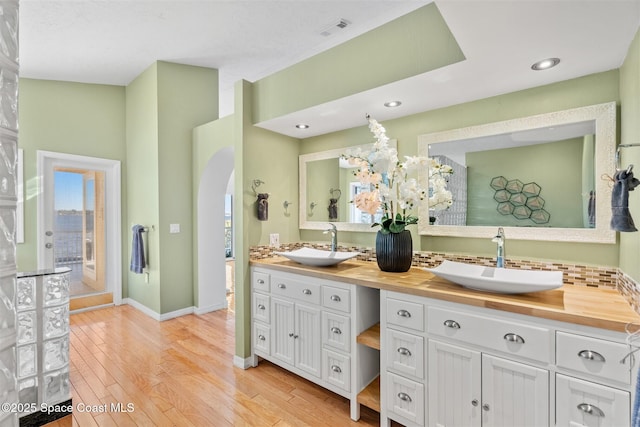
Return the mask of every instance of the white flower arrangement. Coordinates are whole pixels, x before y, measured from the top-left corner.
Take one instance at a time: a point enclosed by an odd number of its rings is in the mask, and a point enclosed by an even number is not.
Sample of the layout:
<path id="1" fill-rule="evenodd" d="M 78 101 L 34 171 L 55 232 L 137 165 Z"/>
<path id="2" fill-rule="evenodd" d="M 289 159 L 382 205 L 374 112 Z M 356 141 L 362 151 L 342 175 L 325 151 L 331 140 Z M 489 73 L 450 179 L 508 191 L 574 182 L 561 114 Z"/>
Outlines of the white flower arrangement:
<path id="1" fill-rule="evenodd" d="M 454 172 L 449 165 L 442 165 L 435 159 L 418 156 L 405 156 L 405 162 L 399 162 L 397 150 L 389 145 L 389 139 L 386 135 L 386 129 L 368 115 L 369 128 L 376 138 L 372 151 L 368 152 L 357 150 L 343 156 L 351 165 L 359 167 L 355 175 L 362 184 L 371 184 L 371 190 L 360 193 L 352 201 L 358 209 L 375 216 L 381 207 L 383 214 L 380 223 L 375 223 L 371 226 L 380 226 L 383 233 L 399 233 L 405 230 L 406 225 L 417 224 L 418 218 L 409 212 L 429 193 L 429 209 L 442 210 L 452 205 L 452 194 L 446 188 L 446 177 Z M 422 168 L 429 168 L 429 189 L 421 188 L 416 179 L 409 176 Z"/>

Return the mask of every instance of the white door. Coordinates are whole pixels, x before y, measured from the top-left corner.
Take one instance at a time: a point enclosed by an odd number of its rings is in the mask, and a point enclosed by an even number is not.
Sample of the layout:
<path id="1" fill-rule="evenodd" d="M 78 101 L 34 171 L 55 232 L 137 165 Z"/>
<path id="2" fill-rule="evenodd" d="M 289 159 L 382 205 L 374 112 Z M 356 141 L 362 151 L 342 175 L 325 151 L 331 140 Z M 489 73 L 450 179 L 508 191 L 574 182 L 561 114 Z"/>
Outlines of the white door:
<path id="1" fill-rule="evenodd" d="M 295 305 L 295 315 L 296 331 L 294 336 L 295 340 L 296 367 L 318 377 L 321 377 L 321 345 L 320 310 L 315 308 L 299 304 Z"/>
<path id="2" fill-rule="evenodd" d="M 483 427 L 513 426 L 526 427 L 541 427 L 549 425 L 549 371 L 519 363 L 483 354 L 482 359 L 482 409 Z"/>
<path id="3" fill-rule="evenodd" d="M 90 286 L 100 286 L 100 291 L 113 293 L 114 304 L 121 304 L 122 250 L 121 229 L 120 178 L 120 161 L 43 151 L 37 151 L 37 173 L 39 177 L 37 227 L 37 252 L 39 269 L 50 269 L 59 266 L 61 262 L 78 262 L 79 280 L 84 276 L 90 282 Z M 72 204 L 61 213 L 73 216 L 74 210 L 79 212 L 78 221 L 80 225 L 77 240 L 70 243 L 61 244 L 61 236 L 60 219 L 56 213 L 56 201 L 55 175 L 56 171 L 77 172 L 80 178 L 81 187 L 78 207 Z M 102 185 L 103 201 L 99 201 L 94 197 L 98 191 L 96 183 Z M 86 203 L 90 197 L 94 198 L 90 208 Z M 103 224 L 96 228 L 96 218 Z M 101 212 L 96 214 L 96 208 L 100 208 Z M 96 239 L 100 243 L 100 247 L 96 246 Z M 100 266 L 95 262 L 100 259 Z"/>
<path id="4" fill-rule="evenodd" d="M 429 369 L 428 376 L 428 413 L 429 425 L 436 427 L 481 426 L 482 422 L 481 395 L 481 356 L 480 352 L 469 350 L 429 339 L 428 350 Z"/>
<path id="5" fill-rule="evenodd" d="M 294 337 L 295 333 L 294 318 L 294 304 L 291 302 L 272 297 L 271 302 L 272 328 L 272 339 L 271 350 L 273 356 L 291 365 L 294 365 Z"/>

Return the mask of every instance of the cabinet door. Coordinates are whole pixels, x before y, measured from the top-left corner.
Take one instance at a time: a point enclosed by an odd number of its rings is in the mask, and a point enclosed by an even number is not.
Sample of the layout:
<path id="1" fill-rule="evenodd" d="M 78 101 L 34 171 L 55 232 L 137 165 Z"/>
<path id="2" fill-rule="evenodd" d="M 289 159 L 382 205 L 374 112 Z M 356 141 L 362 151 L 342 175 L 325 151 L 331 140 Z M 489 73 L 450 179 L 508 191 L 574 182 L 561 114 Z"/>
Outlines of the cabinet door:
<path id="1" fill-rule="evenodd" d="M 482 354 L 482 397 L 483 427 L 501 426 L 540 427 L 549 425 L 549 371 L 515 362 Z"/>
<path id="2" fill-rule="evenodd" d="M 556 379 L 556 414 L 558 426 L 585 427 L 605 427 L 626 426 L 630 425 L 630 397 L 628 392 L 619 390 L 593 383 L 557 374 Z"/>
<path id="3" fill-rule="evenodd" d="M 473 351 L 432 340 L 429 340 L 428 353 L 429 366 L 428 377 L 428 414 L 429 426 L 446 427 L 468 426 L 469 427 L 480 426 L 482 422 L 481 411 L 481 356 L 479 352 Z"/>
<path id="4" fill-rule="evenodd" d="M 295 339 L 294 314 L 294 304 L 291 302 L 271 297 L 272 330 L 271 343 L 272 356 L 273 356 L 291 365 L 294 365 L 294 343 Z"/>
<path id="5" fill-rule="evenodd" d="M 295 366 L 303 370 L 320 378 L 321 372 L 321 350 L 320 309 L 300 304 L 296 304 L 295 309 L 295 321 L 296 331 L 294 335 L 295 341 Z"/>

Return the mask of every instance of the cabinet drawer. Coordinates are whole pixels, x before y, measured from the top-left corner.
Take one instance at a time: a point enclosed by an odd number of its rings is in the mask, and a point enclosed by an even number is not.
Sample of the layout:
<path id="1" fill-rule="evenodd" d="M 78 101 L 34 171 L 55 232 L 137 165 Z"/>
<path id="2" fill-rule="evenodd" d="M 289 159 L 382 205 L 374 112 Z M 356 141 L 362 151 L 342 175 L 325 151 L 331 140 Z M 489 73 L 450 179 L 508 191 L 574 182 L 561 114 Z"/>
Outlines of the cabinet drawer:
<path id="1" fill-rule="evenodd" d="M 350 392 L 350 357 L 336 353 L 325 348 L 323 351 L 323 378 L 326 382 L 335 386 L 347 392 Z"/>
<path id="2" fill-rule="evenodd" d="M 391 329 L 387 329 L 387 368 L 397 372 L 407 374 L 419 379 L 424 379 L 424 339 L 418 336 L 398 331 Z"/>
<path id="3" fill-rule="evenodd" d="M 630 396 L 628 392 L 562 375 L 556 374 L 556 417 L 558 426 L 588 426 L 609 427 L 630 426 Z"/>
<path id="4" fill-rule="evenodd" d="M 270 355 L 270 341 L 271 331 L 269 326 L 254 321 L 253 326 L 253 333 L 254 353 L 262 355 Z"/>
<path id="5" fill-rule="evenodd" d="M 274 275 L 270 278 L 272 283 L 271 290 L 272 295 L 278 295 L 306 302 L 311 304 L 320 305 L 321 301 L 320 285 L 312 283 Z"/>
<path id="6" fill-rule="evenodd" d="M 253 289 L 265 292 L 270 292 L 270 276 L 268 273 L 256 272 L 254 271 L 252 274 L 252 281 Z"/>
<path id="7" fill-rule="evenodd" d="M 425 309 L 424 304 L 391 298 L 386 298 L 386 309 L 387 323 L 391 325 L 395 325 L 419 331 L 424 331 L 424 313 Z"/>
<path id="8" fill-rule="evenodd" d="M 337 288 L 328 286 L 322 286 L 322 293 L 323 299 L 322 303 L 324 307 L 341 311 L 346 313 L 350 313 L 350 290 L 346 289 Z"/>
<path id="9" fill-rule="evenodd" d="M 531 325 L 516 323 L 512 321 L 485 317 L 433 307 L 429 307 L 427 317 L 427 328 L 429 333 L 463 342 L 477 345 L 514 355 L 548 363 L 552 361 L 551 347 L 552 341 L 551 330 Z"/>
<path id="10" fill-rule="evenodd" d="M 424 385 L 391 373 L 386 374 L 388 382 L 386 386 L 387 408 L 389 412 L 397 415 L 416 424 L 423 425 L 425 401 L 424 392 Z"/>
<path id="11" fill-rule="evenodd" d="M 630 384 L 631 378 L 629 367 L 629 363 L 624 364 L 620 363 L 630 349 L 624 344 L 584 336 L 561 332 L 556 332 L 556 348 L 557 366 L 593 375 L 606 379 L 618 381 L 625 384 Z"/>
<path id="12" fill-rule="evenodd" d="M 326 312 L 322 312 L 322 324 L 323 344 L 333 347 L 336 349 L 346 352 L 350 352 L 350 343 L 351 339 L 350 328 L 350 318 L 337 314 Z"/>
<path id="13" fill-rule="evenodd" d="M 253 293 L 253 316 L 254 320 L 259 320 L 266 323 L 270 323 L 270 297 L 267 295 L 259 293 Z"/>

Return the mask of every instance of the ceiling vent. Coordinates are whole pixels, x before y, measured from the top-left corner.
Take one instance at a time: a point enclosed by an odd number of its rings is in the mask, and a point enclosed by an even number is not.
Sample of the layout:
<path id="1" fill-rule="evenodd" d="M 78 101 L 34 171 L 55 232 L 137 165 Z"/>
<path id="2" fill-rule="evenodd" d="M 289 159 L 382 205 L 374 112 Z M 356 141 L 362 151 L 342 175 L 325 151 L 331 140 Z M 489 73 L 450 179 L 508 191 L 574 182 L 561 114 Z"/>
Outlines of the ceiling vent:
<path id="1" fill-rule="evenodd" d="M 320 35 L 327 37 L 339 30 L 343 30 L 344 29 L 351 24 L 351 22 L 345 19 L 341 18 L 336 22 L 327 27 L 320 32 Z"/>

